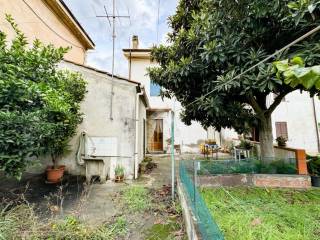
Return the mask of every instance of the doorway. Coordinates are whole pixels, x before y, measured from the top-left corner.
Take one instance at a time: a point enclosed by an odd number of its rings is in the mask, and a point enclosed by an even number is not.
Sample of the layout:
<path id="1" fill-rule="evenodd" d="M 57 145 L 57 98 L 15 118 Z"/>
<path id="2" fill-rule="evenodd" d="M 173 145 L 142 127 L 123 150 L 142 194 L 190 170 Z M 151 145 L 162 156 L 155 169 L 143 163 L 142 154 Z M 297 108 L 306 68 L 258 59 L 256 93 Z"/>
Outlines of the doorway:
<path id="1" fill-rule="evenodd" d="M 152 125 L 153 127 L 153 131 L 151 141 L 151 151 L 163 151 L 163 119 L 155 119 L 151 121 L 154 121 Z"/>

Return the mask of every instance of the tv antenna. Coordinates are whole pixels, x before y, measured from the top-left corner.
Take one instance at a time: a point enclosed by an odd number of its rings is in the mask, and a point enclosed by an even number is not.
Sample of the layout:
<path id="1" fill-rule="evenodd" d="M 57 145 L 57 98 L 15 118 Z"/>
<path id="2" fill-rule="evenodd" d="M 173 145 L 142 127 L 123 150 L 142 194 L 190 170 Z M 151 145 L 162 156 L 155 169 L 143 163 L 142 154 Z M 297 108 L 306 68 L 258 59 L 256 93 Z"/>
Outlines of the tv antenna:
<path id="1" fill-rule="evenodd" d="M 110 119 L 113 120 L 113 104 L 114 86 L 114 71 L 115 51 L 115 47 L 116 31 L 115 27 L 116 23 L 115 21 L 117 17 L 120 21 L 121 18 L 129 18 L 130 20 L 130 16 L 128 15 L 121 15 L 117 14 L 116 16 L 116 11 L 115 0 L 113 0 L 112 9 L 112 15 L 109 15 L 107 10 L 105 6 L 104 7 L 105 15 L 98 15 L 95 17 L 100 18 L 107 18 L 108 21 L 110 26 L 110 28 L 112 24 L 112 64 L 111 83 L 111 88 L 110 107 Z M 112 19 L 112 23 L 111 23 L 110 18 Z"/>

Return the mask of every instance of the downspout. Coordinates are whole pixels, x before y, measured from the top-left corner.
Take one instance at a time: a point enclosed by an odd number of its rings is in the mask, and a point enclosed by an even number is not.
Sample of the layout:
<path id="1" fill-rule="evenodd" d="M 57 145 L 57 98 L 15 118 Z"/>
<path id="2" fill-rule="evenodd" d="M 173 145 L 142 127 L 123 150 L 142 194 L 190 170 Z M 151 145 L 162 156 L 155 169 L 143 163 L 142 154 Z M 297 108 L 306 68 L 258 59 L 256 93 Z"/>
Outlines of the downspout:
<path id="1" fill-rule="evenodd" d="M 139 113 L 140 111 L 139 106 L 139 102 L 140 96 L 143 96 L 143 91 L 145 91 L 141 88 L 139 89 L 141 89 L 139 93 L 136 94 L 135 109 L 135 144 L 134 161 L 134 179 L 137 179 L 138 175 L 138 164 L 139 158 L 138 160 L 139 142 Z"/>
<path id="2" fill-rule="evenodd" d="M 131 54 L 132 56 L 131 51 L 131 47 L 130 49 L 129 62 L 129 80 L 131 80 L 131 67 L 132 65 Z"/>
<path id="3" fill-rule="evenodd" d="M 86 132 L 81 132 L 80 136 L 79 137 L 79 143 L 78 148 L 76 154 L 76 158 L 78 165 L 83 166 L 85 163 L 83 159 L 86 155 L 85 148 L 86 136 Z"/>
<path id="4" fill-rule="evenodd" d="M 317 143 L 318 148 L 318 152 L 320 152 L 320 144 L 319 129 L 317 115 L 315 103 L 315 100 L 313 96 L 312 101 L 313 108 L 314 118 L 316 131 Z"/>

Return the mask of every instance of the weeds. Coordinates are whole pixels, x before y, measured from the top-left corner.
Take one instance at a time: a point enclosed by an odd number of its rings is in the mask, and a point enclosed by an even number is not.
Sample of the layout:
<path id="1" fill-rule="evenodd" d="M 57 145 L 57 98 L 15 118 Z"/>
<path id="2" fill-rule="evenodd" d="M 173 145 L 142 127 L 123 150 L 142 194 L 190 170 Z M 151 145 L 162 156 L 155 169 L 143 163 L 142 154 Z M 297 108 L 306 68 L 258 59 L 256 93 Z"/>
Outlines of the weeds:
<path id="1" fill-rule="evenodd" d="M 25 204 L 21 204 L 14 207 L 9 205 L 1 209 L 0 216 L 0 239 L 3 240 L 27 239 L 31 236 L 40 235 L 36 232 L 41 228 L 41 224 L 38 221 L 38 219 L 35 214 L 33 210 L 29 205 Z"/>
<path id="2" fill-rule="evenodd" d="M 10 209 L 7 207 L 2 208 L 0 215 L 0 240 L 34 239 L 61 240 L 72 240 L 76 239 L 83 240 L 111 240 L 116 239 L 119 237 L 124 237 L 127 233 L 127 223 L 124 217 L 121 216 L 116 218 L 112 222 L 103 224 L 93 228 L 83 223 L 75 216 L 68 216 L 63 219 L 58 220 L 52 218 L 45 224 L 37 218 L 32 207 L 26 204 L 21 204 Z"/>
<path id="3" fill-rule="evenodd" d="M 226 239 L 248 240 L 259 239 L 264 240 L 275 239 L 298 240 L 311 240 L 319 238 L 320 226 L 320 221 L 319 217 L 320 211 L 320 190 L 307 190 L 303 191 L 293 190 L 253 188 L 218 188 L 216 189 L 202 189 L 201 192 L 207 205 L 218 225 L 224 233 Z"/>
<path id="4" fill-rule="evenodd" d="M 147 189 L 141 186 L 133 186 L 126 188 L 123 192 L 123 198 L 125 206 L 129 211 L 134 212 L 141 212 L 147 210 L 151 208 L 151 199 L 149 193 Z"/>
<path id="5" fill-rule="evenodd" d="M 116 239 L 119 237 L 124 237 L 127 233 L 127 223 L 124 217 L 121 216 L 116 218 L 113 223 L 107 223 L 102 225 L 95 228 L 91 228 L 83 223 L 80 222 L 76 217 L 72 216 L 68 216 L 63 220 L 59 222 L 52 223 L 52 229 L 49 233 L 46 239 L 62 240 L 71 240 L 75 239 L 88 240 L 105 240 L 103 239 L 110 240 Z"/>

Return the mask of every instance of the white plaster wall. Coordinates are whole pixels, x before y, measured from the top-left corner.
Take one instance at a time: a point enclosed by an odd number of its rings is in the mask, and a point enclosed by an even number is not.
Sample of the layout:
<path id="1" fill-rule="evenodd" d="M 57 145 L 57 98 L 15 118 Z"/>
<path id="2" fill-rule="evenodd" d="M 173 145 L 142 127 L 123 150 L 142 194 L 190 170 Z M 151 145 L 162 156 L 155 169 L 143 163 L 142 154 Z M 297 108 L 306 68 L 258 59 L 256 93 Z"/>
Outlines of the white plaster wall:
<path id="1" fill-rule="evenodd" d="M 287 122 L 288 134 L 288 141 L 287 143 L 288 147 L 305 149 L 309 153 L 313 154 L 319 152 L 318 149 L 316 123 L 314 117 L 314 111 L 313 107 L 312 100 L 307 92 L 294 91 L 286 96 L 284 101 L 280 103 L 280 104 L 273 113 L 272 117 L 273 137 L 276 138 L 276 131 L 275 122 Z M 236 138 L 237 134 L 234 130 L 230 129 L 222 129 L 221 135 L 223 142 L 227 142 L 233 138 Z M 318 125 L 320 121 L 320 103 L 319 99 L 315 97 L 316 114 Z M 267 99 L 267 104 L 270 105 L 273 101 L 274 96 L 271 94 Z"/>
<path id="2" fill-rule="evenodd" d="M 208 131 L 208 135 L 210 139 L 215 139 L 217 142 L 217 144 L 224 147 L 229 146 L 236 140 L 239 138 L 239 134 L 233 129 L 225 128 L 220 131 L 218 131 L 213 128 L 209 128 Z"/>
<path id="3" fill-rule="evenodd" d="M 152 62 L 148 59 L 144 59 L 134 58 L 131 61 L 131 79 L 135 81 L 139 82 L 144 86 L 148 97 L 150 97 L 150 80 L 148 75 L 147 74 L 146 67 L 151 67 L 156 66 L 156 63 Z"/>
<path id="4" fill-rule="evenodd" d="M 131 61 L 131 76 L 132 80 L 138 81 L 144 85 L 149 99 L 151 109 L 165 109 L 170 108 L 175 111 L 175 144 L 185 145 L 196 144 L 200 141 L 207 138 L 207 133 L 198 122 L 194 122 L 189 126 L 185 125 L 180 119 L 180 115 L 182 107 L 180 103 L 174 99 L 170 99 L 166 98 L 163 99 L 159 96 L 150 96 L 150 79 L 147 73 L 147 67 L 152 67 L 158 64 L 147 59 L 143 59 L 133 58 Z M 166 139 L 170 138 L 171 134 L 170 132 L 171 126 L 171 114 L 165 114 L 160 117 L 164 120 L 164 149 L 166 149 Z"/>
<path id="5" fill-rule="evenodd" d="M 282 121 L 287 122 L 288 134 L 288 139 L 287 146 L 295 148 L 304 148 L 308 152 L 318 152 L 317 138 L 316 131 L 316 127 L 314 117 L 314 112 L 312 103 L 312 99 L 307 92 L 294 91 L 285 97 L 285 101 L 280 104 L 277 108 L 272 115 L 273 135 L 275 139 L 276 136 L 275 122 L 280 122 Z M 316 108 L 318 120 L 319 121 L 320 114 L 319 110 L 320 104 L 318 99 L 316 99 Z"/>
<path id="6" fill-rule="evenodd" d="M 84 174 L 84 167 L 78 165 L 75 156 L 78 145 L 79 137 L 81 132 L 85 131 L 88 136 L 115 137 L 118 139 L 117 154 L 122 157 L 107 159 L 109 171 L 109 177 L 114 179 L 114 169 L 117 164 L 122 164 L 125 168 L 125 172 L 126 178 L 132 178 L 134 171 L 135 125 L 135 110 L 136 88 L 136 84 L 130 83 L 124 80 L 116 79 L 114 81 L 113 116 L 113 120 L 110 120 L 110 104 L 111 80 L 109 76 L 94 71 L 86 68 L 65 62 L 60 65 L 61 68 L 66 68 L 70 70 L 80 72 L 88 83 L 86 96 L 81 105 L 81 110 L 84 114 L 84 118 L 82 124 L 78 126 L 77 135 L 71 140 L 72 152 L 67 156 L 63 157 L 60 163 L 66 165 L 68 171 L 74 174 Z M 142 107 L 141 112 L 144 112 Z"/>

